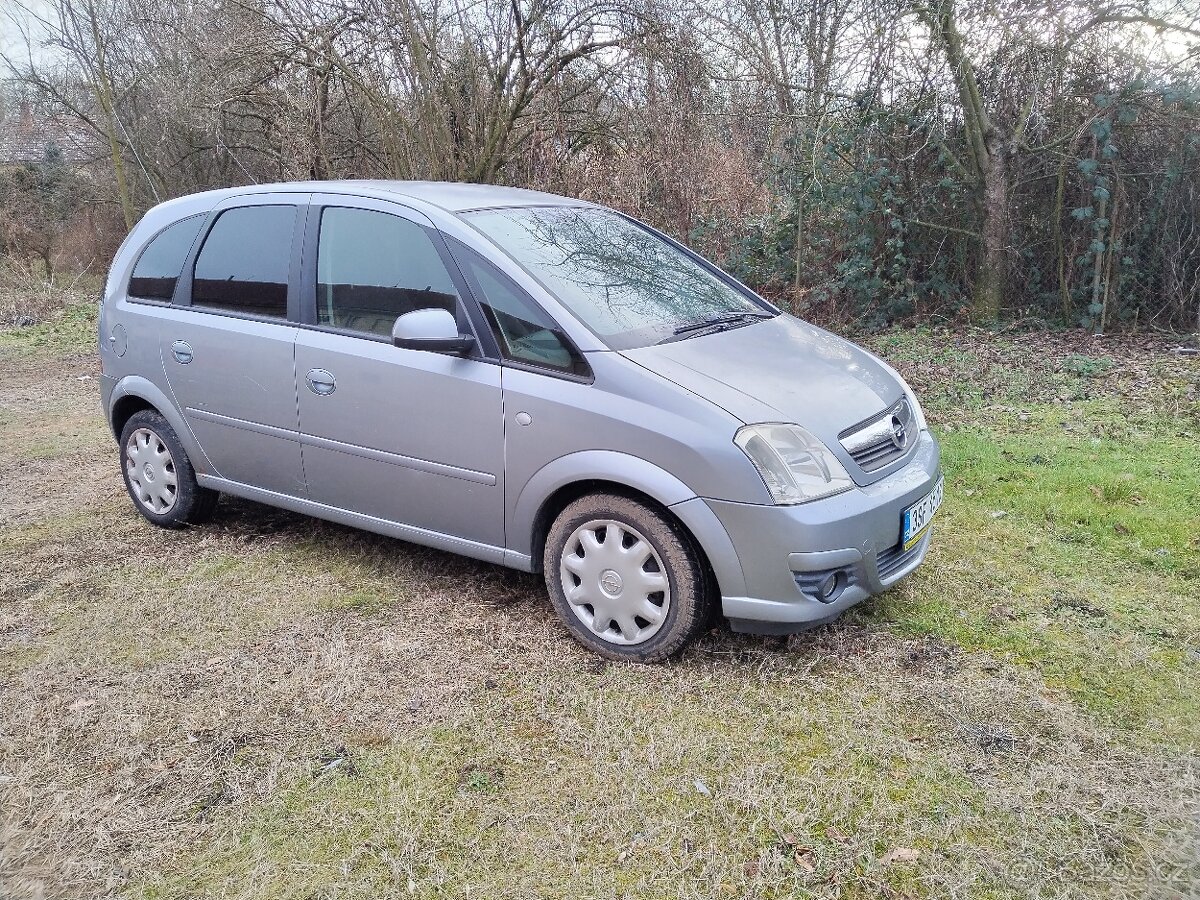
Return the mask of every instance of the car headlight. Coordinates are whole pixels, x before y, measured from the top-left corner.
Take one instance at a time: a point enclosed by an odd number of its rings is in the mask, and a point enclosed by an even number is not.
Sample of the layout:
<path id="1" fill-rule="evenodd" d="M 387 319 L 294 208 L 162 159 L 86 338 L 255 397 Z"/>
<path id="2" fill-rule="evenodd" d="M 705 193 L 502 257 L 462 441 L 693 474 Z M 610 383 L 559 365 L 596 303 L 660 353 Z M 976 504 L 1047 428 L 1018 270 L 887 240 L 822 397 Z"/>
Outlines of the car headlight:
<path id="1" fill-rule="evenodd" d="M 926 419 L 921 406 L 915 395 L 904 380 L 900 379 L 901 384 L 913 414 L 914 420 L 920 431 L 927 431 L 928 427 Z"/>
<path id="2" fill-rule="evenodd" d="M 842 492 L 853 487 L 853 483 L 842 464 L 823 443 L 802 427 L 792 424 L 757 424 L 743 427 L 736 434 L 735 441 L 756 467 L 775 503 L 780 505 L 799 504 Z"/>

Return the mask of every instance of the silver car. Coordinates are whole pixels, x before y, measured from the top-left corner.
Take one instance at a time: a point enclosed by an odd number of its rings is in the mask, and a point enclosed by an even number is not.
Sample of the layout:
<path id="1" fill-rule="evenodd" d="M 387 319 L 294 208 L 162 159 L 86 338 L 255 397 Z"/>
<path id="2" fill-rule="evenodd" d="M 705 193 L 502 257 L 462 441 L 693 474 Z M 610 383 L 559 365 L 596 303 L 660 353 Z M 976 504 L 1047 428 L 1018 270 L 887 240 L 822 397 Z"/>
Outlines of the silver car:
<path id="1" fill-rule="evenodd" d="M 103 407 L 117 441 L 125 483 L 139 513 L 156 525 L 176 529 L 211 517 L 219 494 L 234 495 L 530 572 L 543 572 L 553 606 L 575 639 L 609 658 L 647 662 L 670 658 L 721 613 L 735 630 L 779 635 L 812 627 L 900 581 L 924 560 L 942 490 L 938 450 L 915 397 L 895 371 L 871 353 L 781 311 L 682 245 L 618 212 L 576 200 L 532 191 L 468 184 L 350 181 L 277 184 L 215 191 L 176 199 L 151 209 L 125 240 L 110 269 L 99 319 Z"/>

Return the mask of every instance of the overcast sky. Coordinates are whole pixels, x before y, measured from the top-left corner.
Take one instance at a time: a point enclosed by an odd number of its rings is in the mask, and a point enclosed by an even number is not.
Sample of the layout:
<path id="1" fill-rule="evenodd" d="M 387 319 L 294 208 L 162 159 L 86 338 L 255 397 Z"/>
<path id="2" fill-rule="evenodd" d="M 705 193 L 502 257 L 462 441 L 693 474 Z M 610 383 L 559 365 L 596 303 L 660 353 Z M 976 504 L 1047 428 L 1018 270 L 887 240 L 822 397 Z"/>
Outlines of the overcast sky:
<path id="1" fill-rule="evenodd" d="M 42 36 L 35 24 L 35 16 L 47 16 L 50 8 L 46 0 L 0 0 L 0 52 L 19 61 L 25 60 L 27 51 L 22 33 L 22 26 L 32 29 L 34 45 L 32 49 L 35 61 L 41 63 L 53 58 L 53 49 L 40 46 Z"/>

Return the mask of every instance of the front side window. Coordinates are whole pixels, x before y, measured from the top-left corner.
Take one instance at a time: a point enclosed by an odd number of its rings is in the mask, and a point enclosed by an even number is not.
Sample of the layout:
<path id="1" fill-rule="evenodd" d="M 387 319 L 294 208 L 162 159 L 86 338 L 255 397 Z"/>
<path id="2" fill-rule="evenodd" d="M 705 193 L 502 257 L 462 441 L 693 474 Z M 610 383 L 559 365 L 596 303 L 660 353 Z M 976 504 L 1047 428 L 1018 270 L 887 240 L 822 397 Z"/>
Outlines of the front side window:
<path id="1" fill-rule="evenodd" d="M 329 207 L 322 212 L 317 255 L 317 322 L 323 326 L 390 337 L 395 320 L 401 315 L 416 310 L 434 307 L 456 313 L 459 294 L 429 233 L 422 226 L 398 216 L 370 210 Z"/>
<path id="2" fill-rule="evenodd" d="M 773 315 L 768 308 L 731 286 L 687 254 L 650 231 L 610 210 L 576 207 L 535 207 L 485 210 L 467 214 L 468 220 L 541 281 L 574 315 L 616 351 L 642 346 L 694 333 L 691 329 L 711 320 L 744 318 L 745 322 Z"/>
<path id="3" fill-rule="evenodd" d="M 192 245 L 205 219 L 204 215 L 198 215 L 176 222 L 157 234 L 142 252 L 133 270 L 128 289 L 129 296 L 142 299 L 168 301 L 172 299 L 177 281 Z"/>
<path id="4" fill-rule="evenodd" d="M 505 359 L 529 365 L 558 370 L 578 376 L 586 376 L 591 372 L 582 356 L 550 316 L 506 276 L 469 248 L 455 242 L 455 255 L 463 271 L 472 280 L 486 319 Z"/>
<path id="5" fill-rule="evenodd" d="M 196 261 L 192 291 L 192 304 L 197 306 L 276 318 L 286 318 L 288 281 L 296 207 L 288 205 L 265 205 L 231 209 L 222 213 L 210 231 Z"/>

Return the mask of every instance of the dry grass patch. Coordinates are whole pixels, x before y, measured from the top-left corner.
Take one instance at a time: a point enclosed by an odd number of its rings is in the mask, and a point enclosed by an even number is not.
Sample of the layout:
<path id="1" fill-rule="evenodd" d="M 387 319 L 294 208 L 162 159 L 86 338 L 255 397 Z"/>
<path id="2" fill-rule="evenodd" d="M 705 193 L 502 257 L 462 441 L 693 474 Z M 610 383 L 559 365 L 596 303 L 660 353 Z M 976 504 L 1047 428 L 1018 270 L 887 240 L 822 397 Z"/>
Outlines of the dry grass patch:
<path id="1" fill-rule="evenodd" d="M 712 633 L 673 666 L 612 666 L 580 650 L 554 622 L 540 579 L 228 498 L 211 526 L 171 534 L 148 527 L 128 503 L 88 380 L 85 316 L 0 337 L 0 357 L 13 391 L 0 405 L 0 777 L 0 894 L 6 897 L 752 897 L 1191 897 L 1199 883 L 1197 744 L 1196 566 L 1179 502 L 1193 486 L 1176 466 L 1193 424 L 1183 412 L 1144 432 L 1128 454 L 1171 477 L 1124 493 L 1120 477 L 1072 486 L 1065 471 L 1136 462 L 1062 429 L 1064 419 L 1088 427 L 1100 403 L 1160 410 L 1152 397 L 1011 401 L 933 399 L 930 414 L 945 427 L 949 498 L 929 565 L 899 589 L 833 627 L 783 641 Z M 958 349 L 918 333 L 900 356 L 957 359 Z M 1183 411 L 1191 372 L 1171 361 L 1162 374 Z M 1006 456 L 1032 437 L 1056 449 L 1043 464 Z M 1018 361 L 989 358 L 987 377 L 1002 386 L 1004 369 L 1024 372 Z"/>

